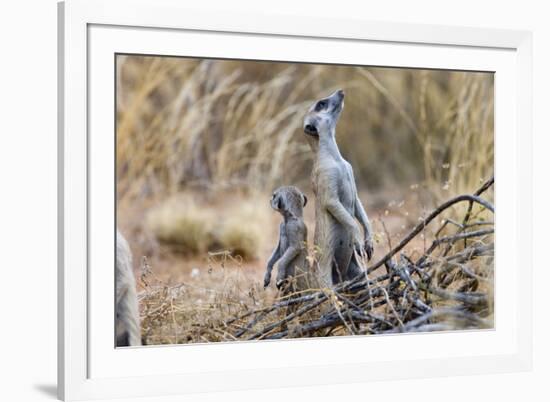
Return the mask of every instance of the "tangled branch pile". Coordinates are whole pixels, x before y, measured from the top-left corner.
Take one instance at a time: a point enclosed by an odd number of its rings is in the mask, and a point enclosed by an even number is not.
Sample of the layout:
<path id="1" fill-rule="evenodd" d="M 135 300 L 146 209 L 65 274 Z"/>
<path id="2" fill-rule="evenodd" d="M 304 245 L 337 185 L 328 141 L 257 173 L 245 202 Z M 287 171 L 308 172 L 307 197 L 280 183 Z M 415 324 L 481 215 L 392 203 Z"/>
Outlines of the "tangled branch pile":
<path id="1" fill-rule="evenodd" d="M 494 207 L 483 195 L 495 183 L 492 177 L 472 195 L 460 195 L 445 202 L 419 222 L 402 241 L 368 269 L 366 275 L 330 288 L 325 288 L 279 297 L 273 304 L 258 287 L 247 289 L 247 295 L 254 301 L 253 306 L 242 301 L 242 290 L 234 287 L 223 294 L 213 294 L 200 310 L 192 299 L 190 308 L 182 309 L 181 294 L 185 285 L 175 288 L 158 288 L 145 294 L 141 302 L 145 308 L 144 329 L 150 331 L 153 325 L 159 306 L 164 305 L 164 321 L 172 322 L 171 328 L 179 334 L 171 342 L 204 342 L 238 340 L 275 339 L 340 335 L 354 335 L 489 328 L 493 326 L 494 224 Z M 427 225 L 438 221 L 440 225 L 431 244 L 426 244 L 419 256 L 403 252 L 413 240 L 423 236 Z M 461 221 L 441 217 L 452 207 L 461 204 L 468 205 Z M 188 291 L 188 298 L 197 297 Z M 155 343 L 163 339 L 150 339 Z"/>

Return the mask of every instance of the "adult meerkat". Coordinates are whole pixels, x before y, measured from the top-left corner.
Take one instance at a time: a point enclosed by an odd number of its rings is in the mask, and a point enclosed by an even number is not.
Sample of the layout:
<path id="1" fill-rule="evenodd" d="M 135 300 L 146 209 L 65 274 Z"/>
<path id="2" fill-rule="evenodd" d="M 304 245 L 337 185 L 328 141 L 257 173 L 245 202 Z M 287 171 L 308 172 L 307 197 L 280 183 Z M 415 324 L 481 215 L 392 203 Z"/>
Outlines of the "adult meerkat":
<path id="1" fill-rule="evenodd" d="M 283 186 L 274 191 L 270 202 L 272 208 L 283 216 L 283 221 L 280 225 L 278 243 L 268 262 L 264 282 L 264 288 L 268 286 L 271 280 L 271 276 L 274 265 L 278 262 L 278 271 L 276 283 L 277 288 L 282 290 L 286 293 L 298 290 L 305 290 L 311 287 L 307 257 L 307 228 L 303 220 L 303 208 L 307 203 L 307 197 L 297 188 L 293 186 Z"/>
<path id="2" fill-rule="evenodd" d="M 116 248 L 115 283 L 116 287 L 116 346 L 137 346 L 141 345 L 140 323 L 138 303 L 135 279 L 132 266 L 132 254 L 128 243 L 121 233 L 117 229 Z"/>
<path id="3" fill-rule="evenodd" d="M 313 190 L 316 197 L 315 208 L 315 245 L 320 249 L 319 268 L 322 281 L 329 286 L 355 277 L 363 272 L 355 256 L 354 250 L 360 253 L 365 252 L 370 261 L 373 253 L 373 247 L 371 227 L 366 213 L 358 196 L 352 167 L 341 155 L 336 142 L 336 126 L 344 106 L 344 92 L 338 89 L 333 94 L 314 103 L 309 109 L 304 119 L 304 130 L 315 156 L 312 177 Z M 364 241 L 360 241 L 362 237 L 357 222 L 361 225 L 364 233 Z"/>

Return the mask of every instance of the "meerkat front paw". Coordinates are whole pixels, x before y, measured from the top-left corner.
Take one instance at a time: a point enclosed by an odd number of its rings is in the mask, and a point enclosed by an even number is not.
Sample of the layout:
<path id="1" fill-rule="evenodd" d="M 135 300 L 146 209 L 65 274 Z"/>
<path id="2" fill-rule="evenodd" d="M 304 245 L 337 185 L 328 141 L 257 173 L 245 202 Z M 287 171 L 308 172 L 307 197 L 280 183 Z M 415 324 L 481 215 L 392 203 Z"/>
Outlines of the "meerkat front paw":
<path id="1" fill-rule="evenodd" d="M 373 244 L 372 240 L 368 239 L 366 239 L 362 245 L 360 242 L 356 242 L 354 245 L 355 252 L 361 256 L 362 256 L 364 257 L 365 253 L 367 257 L 367 261 L 370 261 L 372 257 L 373 253 Z"/>
<path id="2" fill-rule="evenodd" d="M 373 255 L 374 251 L 374 247 L 373 243 L 372 238 L 368 237 L 370 238 L 365 239 L 364 248 L 364 250 L 367 255 L 368 262 L 369 261 L 370 261 Z"/>
<path id="3" fill-rule="evenodd" d="M 363 245 L 359 239 L 357 238 L 354 240 L 353 247 L 355 251 L 355 252 L 361 256 L 363 255 L 364 251 Z"/>
<path id="4" fill-rule="evenodd" d="M 264 284 L 263 282 L 264 289 L 268 287 L 270 283 L 271 277 L 271 273 L 266 273 L 264 277 Z"/>

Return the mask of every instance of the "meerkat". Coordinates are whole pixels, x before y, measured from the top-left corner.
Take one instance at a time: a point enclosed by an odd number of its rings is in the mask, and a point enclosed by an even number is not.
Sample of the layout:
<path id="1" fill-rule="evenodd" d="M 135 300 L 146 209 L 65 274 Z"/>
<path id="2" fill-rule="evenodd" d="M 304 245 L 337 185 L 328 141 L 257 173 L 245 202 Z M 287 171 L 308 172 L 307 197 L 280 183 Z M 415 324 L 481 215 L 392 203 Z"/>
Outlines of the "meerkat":
<path id="1" fill-rule="evenodd" d="M 358 196 L 352 166 L 342 157 L 336 142 L 336 126 L 344 106 L 344 91 L 338 90 L 329 96 L 315 102 L 309 109 L 304 119 L 303 128 L 315 156 L 311 178 L 314 193 L 316 197 L 315 208 L 315 227 L 314 242 L 320 252 L 319 261 L 319 269 L 322 282 L 329 286 L 359 276 L 363 271 L 356 257 L 356 250 L 360 254 L 366 253 L 369 261 L 372 257 L 373 249 L 372 232 L 368 217 Z M 362 226 L 363 236 L 358 225 L 357 222 Z"/>
<path id="2" fill-rule="evenodd" d="M 140 323 L 136 284 L 132 266 L 132 254 L 128 243 L 121 233 L 117 229 L 116 248 L 115 281 L 116 291 L 116 346 L 137 346 L 141 345 Z"/>
<path id="3" fill-rule="evenodd" d="M 273 194 L 270 203 L 272 208 L 283 216 L 283 221 L 280 225 L 278 243 L 268 262 L 264 282 L 264 289 L 269 285 L 274 264 L 278 262 L 278 270 L 276 282 L 276 287 L 286 293 L 299 290 L 305 290 L 311 287 L 307 257 L 307 228 L 303 220 L 303 208 L 307 203 L 307 197 L 297 188 L 293 186 L 279 187 Z"/>

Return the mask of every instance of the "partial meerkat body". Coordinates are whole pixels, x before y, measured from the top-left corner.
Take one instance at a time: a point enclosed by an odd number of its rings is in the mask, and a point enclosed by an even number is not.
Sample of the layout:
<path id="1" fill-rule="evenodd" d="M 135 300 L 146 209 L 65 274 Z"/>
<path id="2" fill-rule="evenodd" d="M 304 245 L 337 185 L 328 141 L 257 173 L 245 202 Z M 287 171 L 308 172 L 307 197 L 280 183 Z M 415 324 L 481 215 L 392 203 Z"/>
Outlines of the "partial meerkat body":
<path id="1" fill-rule="evenodd" d="M 270 202 L 273 209 L 280 213 L 283 217 L 283 221 L 280 225 L 278 244 L 267 264 L 267 268 L 264 280 L 264 288 L 269 285 L 274 264 L 278 262 L 278 269 L 276 287 L 287 293 L 291 291 L 304 290 L 311 287 L 307 257 L 307 228 L 303 220 L 303 208 L 307 203 L 307 198 L 298 188 L 291 186 L 277 188 L 273 194 Z"/>
<path id="2" fill-rule="evenodd" d="M 132 255 L 128 243 L 121 233 L 117 229 L 116 248 L 115 283 L 116 287 L 116 346 L 137 346 L 141 345 L 140 321 L 135 279 L 132 266 Z"/>
<path id="3" fill-rule="evenodd" d="M 319 261 L 319 268 L 322 282 L 327 285 L 333 285 L 360 275 L 363 271 L 353 252 L 366 253 L 370 261 L 373 251 L 373 245 L 370 224 L 366 213 L 358 196 L 352 167 L 341 155 L 335 139 L 337 123 L 344 105 L 344 93 L 340 89 L 329 96 L 314 103 L 310 108 L 304 119 L 304 130 L 315 156 L 312 177 L 313 192 L 316 196 L 315 209 L 315 217 L 316 223 L 314 241 L 320 252 Z M 362 237 L 358 222 L 364 231 L 364 242 L 360 241 Z"/>

